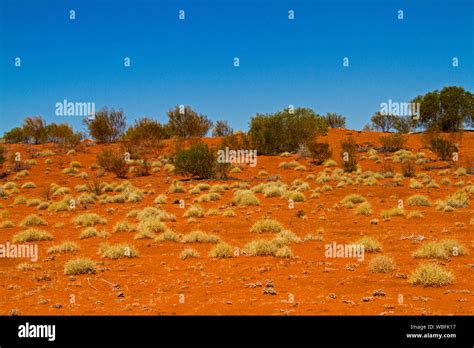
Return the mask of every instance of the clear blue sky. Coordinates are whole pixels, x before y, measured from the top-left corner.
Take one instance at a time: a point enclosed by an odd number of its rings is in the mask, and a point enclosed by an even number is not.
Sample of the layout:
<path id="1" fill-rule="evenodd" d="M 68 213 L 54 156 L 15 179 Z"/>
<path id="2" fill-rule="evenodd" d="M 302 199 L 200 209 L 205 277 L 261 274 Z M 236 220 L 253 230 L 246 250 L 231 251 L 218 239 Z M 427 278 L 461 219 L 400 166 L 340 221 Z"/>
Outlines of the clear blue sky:
<path id="1" fill-rule="evenodd" d="M 107 107 L 123 108 L 129 124 L 136 118 L 146 116 L 167 122 L 166 111 L 178 104 L 186 104 L 214 120 L 226 118 L 235 129 L 247 129 L 249 118 L 258 113 L 274 112 L 289 105 L 310 107 L 319 113 L 336 112 L 346 116 L 348 128 L 360 129 L 380 107 L 380 103 L 390 100 L 405 102 L 419 94 L 449 85 L 459 85 L 474 93 L 474 0 L 279 0 L 116 0 L 78 1 L 0 0 L 0 133 L 20 124 L 25 116 L 41 115 L 49 122 L 68 122 L 78 129 L 85 129 L 79 117 L 55 117 L 55 104 L 63 100 L 96 102 L 96 108 Z M 123 57 L 131 57 L 131 68 L 123 68 Z M 180 8 L 187 12 L 184 22 L 177 19 Z M 342 67 L 342 57 L 350 57 L 350 68 Z M 233 68 L 233 57 L 240 57 L 240 68 Z M 452 57 L 459 57 L 459 68 L 452 68 Z M 14 66 L 15 56 L 22 59 L 21 69 Z M 397 10 L 404 10 L 404 20 L 397 20 Z M 76 10 L 76 20 L 69 20 L 70 9 Z M 288 20 L 289 9 L 295 10 L 295 20 Z"/>

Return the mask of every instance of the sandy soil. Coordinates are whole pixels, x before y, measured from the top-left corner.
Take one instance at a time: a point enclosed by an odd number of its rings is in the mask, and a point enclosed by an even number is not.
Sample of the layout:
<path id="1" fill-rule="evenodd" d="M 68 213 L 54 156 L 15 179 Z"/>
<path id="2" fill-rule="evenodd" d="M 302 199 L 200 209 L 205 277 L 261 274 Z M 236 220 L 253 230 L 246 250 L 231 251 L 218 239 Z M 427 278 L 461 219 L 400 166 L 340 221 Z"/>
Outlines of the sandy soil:
<path id="1" fill-rule="evenodd" d="M 12 203 L 16 196 L 23 195 L 29 198 L 41 198 L 41 189 L 53 182 L 69 188 L 75 197 L 81 195 L 73 188 L 88 181 L 78 177 L 61 174 L 71 161 L 80 161 L 83 171 L 95 178 L 95 172 L 90 167 L 103 146 L 91 146 L 83 153 L 36 158 L 38 164 L 31 166 L 28 176 L 15 180 L 12 174 L 1 182 L 15 181 L 20 192 L 0 201 L 10 215 L 0 220 L 12 220 L 16 227 L 0 230 L 0 243 L 5 243 L 23 229 L 19 225 L 24 216 L 34 213 L 46 220 L 49 225 L 40 227 L 54 235 L 53 241 L 39 241 L 39 270 L 17 271 L 16 265 L 29 260 L 0 258 L 0 315 L 10 315 L 12 310 L 21 315 L 337 315 L 473 315 L 474 262 L 472 257 L 474 225 L 470 223 L 474 216 L 472 195 L 470 207 L 448 212 L 437 211 L 434 207 L 405 207 L 406 211 L 419 210 L 425 214 L 421 220 L 397 216 L 385 221 L 379 216 L 382 210 L 396 207 L 398 199 L 405 199 L 414 194 L 424 194 L 434 202 L 460 189 L 453 185 L 430 188 L 412 189 L 408 187 L 409 178 L 403 179 L 400 186 L 394 185 L 391 178 L 380 179 L 376 186 L 351 186 L 336 188 L 337 181 L 329 182 L 333 190 L 320 193 L 320 198 L 310 198 L 312 191 L 305 191 L 306 200 L 289 210 L 287 201 L 279 197 L 267 198 L 257 192 L 261 204 L 256 207 L 235 207 L 235 217 L 207 216 L 190 221 L 182 217 L 185 210 L 172 202 L 176 199 L 184 199 L 188 208 L 195 196 L 188 192 L 168 194 L 168 202 L 160 207 L 177 217 L 177 221 L 165 224 L 176 232 L 184 234 L 197 229 L 220 236 L 223 241 L 240 248 L 250 241 L 260 238 L 271 238 L 271 234 L 257 235 L 248 231 L 255 221 L 269 215 L 302 238 L 322 227 L 324 239 L 291 244 L 294 258 L 237 256 L 229 259 L 212 259 L 208 254 L 213 245 L 201 243 L 157 242 L 152 239 L 134 240 L 135 232 L 112 233 L 113 226 L 123 219 L 135 224 L 136 219 L 126 217 L 128 211 L 156 205 L 152 202 L 158 195 L 167 191 L 172 180 L 178 177 L 163 170 L 150 176 L 137 178 L 130 174 L 127 180 L 142 190 L 152 191 L 139 203 L 93 204 L 89 209 L 55 213 Z M 455 278 L 452 284 L 436 288 L 410 285 L 403 275 L 410 275 L 421 261 L 411 255 L 424 242 L 455 238 L 467 247 L 471 254 L 437 261 L 451 271 Z M 290 185 L 297 177 L 309 183 L 312 190 L 324 186 L 306 178 L 310 173 L 316 175 L 325 169 L 293 154 L 292 158 L 259 156 L 256 168 L 247 167 L 226 184 L 245 180 L 252 186 L 268 180 L 257 175 L 262 168 L 271 175 L 280 175 L 283 182 Z M 325 258 L 325 243 L 352 243 L 362 236 L 370 236 L 379 240 L 384 248 L 381 254 L 393 257 L 396 263 L 395 271 L 388 273 L 371 273 L 367 267 L 374 254 L 366 253 L 364 262 L 346 258 Z M 71 220 L 84 212 L 95 212 L 108 220 L 104 228 L 111 235 L 107 238 L 79 239 L 80 229 Z M 98 253 L 98 246 L 105 241 L 112 244 L 126 242 L 136 247 L 140 254 L 138 258 L 104 259 Z M 98 262 L 98 273 L 91 275 L 64 275 L 64 263 L 79 256 L 88 257 Z M 338 143 L 350 133 L 358 143 L 371 142 L 377 146 L 380 134 L 345 130 L 332 130 L 325 138 L 338 154 Z M 363 195 L 373 207 L 373 214 L 369 216 L 354 215 L 354 210 L 336 204 L 351 192 Z M 468 166 L 468 157 L 474 155 L 474 133 L 465 133 L 460 142 L 460 165 Z M 54 255 L 47 254 L 47 248 L 67 240 L 75 241 L 81 249 L 77 252 Z M 214 208 L 222 212 L 232 201 L 232 190 L 227 190 L 219 201 L 199 203 L 204 209 Z M 410 135 L 407 147 L 414 152 L 422 151 L 433 159 L 437 157 L 422 145 L 421 135 Z M 29 149 L 55 149 L 53 145 L 35 146 L 11 145 L 9 151 L 20 151 L 25 159 Z M 278 168 L 279 162 L 296 160 L 307 167 L 306 171 Z M 199 258 L 180 260 L 180 252 L 189 246 L 201 253 Z M 378 171 L 381 165 L 368 159 L 358 161 L 363 170 Z M 124 181 L 107 172 L 99 181 L 110 183 Z M 466 185 L 473 181 L 472 175 L 456 178 L 451 174 L 446 175 L 454 183 L 463 179 Z M 437 169 L 425 172 L 439 184 L 442 178 Z M 264 293 L 267 280 L 273 283 L 274 295 Z M 21 184 L 33 181 L 38 188 L 22 189 Z M 421 242 L 401 237 L 421 235 L 426 239 Z M 374 296 L 375 290 L 383 290 L 383 296 Z M 195 185 L 197 181 L 186 181 L 184 186 Z M 377 226 L 369 222 L 375 218 L 379 220 Z M 51 164 L 43 163 L 46 158 L 53 160 Z M 398 164 L 393 164 L 395 171 L 399 171 Z M 438 161 L 429 165 L 444 165 Z M 423 172 L 421 165 L 416 172 Z M 221 182 L 205 181 L 212 184 Z"/>

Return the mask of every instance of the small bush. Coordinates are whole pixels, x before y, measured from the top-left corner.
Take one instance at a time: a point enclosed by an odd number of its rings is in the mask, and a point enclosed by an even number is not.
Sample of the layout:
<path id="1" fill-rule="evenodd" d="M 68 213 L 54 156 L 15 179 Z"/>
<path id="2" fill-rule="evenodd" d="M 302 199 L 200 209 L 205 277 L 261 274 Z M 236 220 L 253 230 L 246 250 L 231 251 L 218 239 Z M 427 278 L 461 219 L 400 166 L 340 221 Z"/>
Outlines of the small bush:
<path id="1" fill-rule="evenodd" d="M 356 204 L 365 202 L 366 200 L 363 196 L 356 194 L 350 194 L 341 200 L 340 202 L 345 205 L 349 203 Z"/>
<path id="2" fill-rule="evenodd" d="M 119 178 L 125 178 L 128 171 L 128 167 L 123 154 L 117 152 L 113 152 L 113 151 L 109 149 L 105 149 L 97 155 L 97 161 L 100 166 L 105 170 L 113 173 Z"/>
<path id="3" fill-rule="evenodd" d="M 392 217 L 400 216 L 404 216 L 406 213 L 404 209 L 400 208 L 393 208 L 393 209 L 381 211 L 381 217 L 385 219 Z"/>
<path id="4" fill-rule="evenodd" d="M 409 188 L 416 189 L 418 189 L 423 188 L 423 184 L 416 180 L 417 179 L 411 178 L 409 184 Z"/>
<path id="5" fill-rule="evenodd" d="M 420 285 L 426 287 L 430 286 L 437 287 L 446 285 L 452 283 L 454 278 L 452 273 L 439 266 L 435 264 L 430 263 L 426 263 L 418 266 L 414 273 L 413 272 L 409 278 L 409 282 L 413 285 Z"/>
<path id="6" fill-rule="evenodd" d="M 126 126 L 125 117 L 122 111 L 109 110 L 105 108 L 105 109 L 96 112 L 93 119 L 85 119 L 84 123 L 85 122 L 88 128 L 90 134 L 96 141 L 106 143 L 110 143 L 116 141 L 124 133 Z"/>
<path id="7" fill-rule="evenodd" d="M 279 222 L 275 220 L 266 218 L 268 219 L 266 219 L 258 220 L 258 221 L 254 223 L 250 229 L 250 232 L 260 233 L 267 232 L 272 232 L 277 233 L 282 231 L 283 229 L 283 225 Z"/>
<path id="8" fill-rule="evenodd" d="M 372 214 L 372 209 L 371 205 L 367 202 L 363 202 L 365 203 L 362 203 L 356 208 L 354 213 L 357 215 L 364 215 L 368 216 Z"/>
<path id="9" fill-rule="evenodd" d="M 30 189 L 38 187 L 36 186 L 37 185 L 32 182 L 26 182 L 28 183 L 24 183 L 21 187 L 23 189 Z"/>
<path id="10" fill-rule="evenodd" d="M 469 196 L 466 192 L 465 190 L 458 190 L 453 194 L 447 197 L 446 202 L 447 205 L 453 208 L 465 208 L 469 206 Z"/>
<path id="11" fill-rule="evenodd" d="M 379 255 L 381 256 L 376 256 L 372 258 L 369 264 L 369 271 L 373 273 L 386 273 L 391 272 L 395 269 L 395 264 L 393 258 L 383 255 Z"/>
<path id="12" fill-rule="evenodd" d="M 88 227 L 82 231 L 80 235 L 80 239 L 85 239 L 99 236 L 101 235 L 96 229 L 92 227 Z"/>
<path id="13" fill-rule="evenodd" d="M 65 264 L 64 269 L 64 273 L 67 275 L 91 274 L 96 274 L 96 267 L 95 262 L 89 259 L 85 258 L 76 258 L 78 259 L 70 260 Z"/>
<path id="14" fill-rule="evenodd" d="M 319 165 L 323 163 L 327 160 L 331 158 L 332 154 L 332 152 L 328 143 L 323 143 L 311 142 L 309 145 L 309 150 L 311 154 L 311 156 L 314 160 L 315 164 Z"/>
<path id="15" fill-rule="evenodd" d="M 21 227 L 25 228 L 33 226 L 47 225 L 46 221 L 39 217 L 35 214 L 31 214 L 24 218 L 20 224 Z"/>
<path id="16" fill-rule="evenodd" d="M 422 212 L 414 210 L 416 211 L 412 211 L 408 213 L 407 217 L 408 219 L 412 219 L 423 218 L 424 216 Z"/>
<path id="17" fill-rule="evenodd" d="M 410 196 L 407 200 L 408 205 L 411 206 L 431 206 L 431 203 L 427 197 L 422 195 L 412 195 L 414 196 Z"/>
<path id="18" fill-rule="evenodd" d="M 59 245 L 48 248 L 47 253 L 50 254 L 61 254 L 70 252 L 74 252 L 79 250 L 79 248 L 75 242 L 69 241 L 65 241 Z"/>
<path id="19" fill-rule="evenodd" d="M 26 242 L 37 241 L 52 240 L 53 236 L 49 233 L 45 231 L 34 229 L 29 229 L 15 235 L 13 238 L 13 242 L 18 243 L 22 243 Z"/>
<path id="20" fill-rule="evenodd" d="M 178 151 L 174 159 L 176 169 L 176 173 L 183 174 L 188 174 L 194 177 L 197 177 L 205 179 L 212 178 L 219 178 L 225 175 L 228 168 L 228 163 L 218 163 L 215 152 L 206 145 L 207 144 L 199 143 L 186 150 L 182 150 Z"/>
<path id="21" fill-rule="evenodd" d="M 183 250 L 180 255 L 180 259 L 185 260 L 189 258 L 196 258 L 200 257 L 199 253 L 195 250 L 190 248 L 187 248 Z"/>
<path id="22" fill-rule="evenodd" d="M 165 204 L 167 201 L 167 196 L 164 194 L 160 194 L 159 196 L 155 198 L 154 203 L 157 204 Z"/>
<path id="23" fill-rule="evenodd" d="M 254 205 L 260 205 L 260 201 L 258 199 L 251 190 L 238 190 L 234 192 L 234 196 L 233 197 L 232 202 L 243 206 Z"/>
<path id="24" fill-rule="evenodd" d="M 341 115 L 334 113 L 327 113 L 324 117 L 327 123 L 330 128 L 345 128 L 346 118 L 342 115 Z"/>
<path id="25" fill-rule="evenodd" d="M 81 226 L 88 227 L 93 226 L 97 224 L 106 224 L 107 222 L 108 221 L 97 214 L 93 213 L 89 213 L 87 214 L 82 214 L 74 218 L 73 221 L 77 226 Z"/>
<path id="26" fill-rule="evenodd" d="M 138 252 L 134 247 L 127 244 L 119 244 L 111 245 L 104 243 L 99 246 L 99 251 L 102 257 L 112 259 L 118 259 L 126 257 L 131 258 L 138 257 Z"/>
<path id="27" fill-rule="evenodd" d="M 171 230 L 166 230 L 157 237 L 155 239 L 156 242 L 162 242 L 167 241 L 176 242 L 179 240 L 180 236 L 173 231 Z"/>
<path id="28" fill-rule="evenodd" d="M 390 135 L 378 138 L 382 144 L 382 148 L 381 151 L 384 152 L 394 152 L 400 150 L 404 148 L 406 143 L 406 138 L 402 135 L 398 133 L 395 133 Z"/>
<path id="29" fill-rule="evenodd" d="M 364 252 L 380 252 L 382 249 L 381 244 L 376 240 L 370 237 L 365 236 L 367 237 L 363 237 L 356 242 L 355 244 L 362 245 L 364 246 Z"/>
<path id="30" fill-rule="evenodd" d="M 201 231 L 194 231 L 186 235 L 182 238 L 183 243 L 216 243 L 220 242 L 220 238 L 218 236 L 214 235 L 210 235 L 205 233 Z"/>
<path id="31" fill-rule="evenodd" d="M 203 217 L 204 215 L 204 211 L 202 207 L 198 205 L 192 205 L 183 215 L 184 218 L 193 217 Z"/>
<path id="32" fill-rule="evenodd" d="M 444 240 L 439 242 L 430 242 L 426 243 L 419 248 L 413 253 L 413 257 L 418 258 L 433 258 L 448 259 L 449 256 L 462 256 L 467 255 L 466 248 L 461 244 L 455 240 Z"/>
<path id="33" fill-rule="evenodd" d="M 436 153 L 440 160 L 445 161 L 451 160 L 454 152 L 458 152 L 458 148 L 450 141 L 439 137 L 435 137 L 430 140 L 429 145 L 430 149 L 434 152 Z"/>
<path id="34" fill-rule="evenodd" d="M 232 257 L 233 250 L 231 246 L 229 244 L 221 242 L 211 249 L 209 256 L 213 258 L 228 258 Z"/>
<path id="35" fill-rule="evenodd" d="M 341 153 L 342 163 L 344 171 L 349 173 L 357 170 L 356 148 L 356 144 L 354 140 L 351 138 L 349 138 L 341 142 Z"/>
<path id="36" fill-rule="evenodd" d="M 123 232 L 127 232 L 134 231 L 135 229 L 135 227 L 131 226 L 130 225 L 127 221 L 120 221 L 122 222 L 117 222 L 113 228 L 112 232 L 113 231 L 115 233 Z"/>

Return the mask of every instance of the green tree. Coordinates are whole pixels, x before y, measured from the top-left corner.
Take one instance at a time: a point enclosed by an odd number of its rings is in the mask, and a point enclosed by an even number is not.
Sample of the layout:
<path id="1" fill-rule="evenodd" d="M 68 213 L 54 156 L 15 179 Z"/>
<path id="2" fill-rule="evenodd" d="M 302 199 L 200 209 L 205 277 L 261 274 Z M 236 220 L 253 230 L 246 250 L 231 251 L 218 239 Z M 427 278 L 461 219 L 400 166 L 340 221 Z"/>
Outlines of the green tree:
<path id="1" fill-rule="evenodd" d="M 394 126 L 396 118 L 396 116 L 392 115 L 383 114 L 379 112 L 377 112 L 371 117 L 371 121 L 375 129 L 379 130 L 383 132 L 389 132 Z"/>
<path id="2" fill-rule="evenodd" d="M 212 136 L 215 137 L 223 137 L 231 135 L 233 133 L 233 129 L 230 126 L 227 121 L 219 120 L 218 120 L 213 128 L 212 132 Z"/>
<path id="3" fill-rule="evenodd" d="M 119 139 L 123 134 L 125 130 L 126 126 L 126 120 L 122 110 L 118 110 L 110 109 L 105 108 L 95 113 L 97 114 L 91 119 L 85 119 L 84 121 L 88 128 L 90 135 L 97 141 L 103 143 L 110 143 L 115 141 Z"/>
<path id="4" fill-rule="evenodd" d="M 249 134 L 259 153 L 264 154 L 275 154 L 286 151 L 296 151 L 302 145 L 307 145 L 315 139 L 316 135 L 326 133 L 328 128 L 325 118 L 318 115 L 312 110 L 307 108 L 298 108 L 291 111 L 288 108 L 274 114 L 258 114 L 251 119 Z"/>
<path id="5" fill-rule="evenodd" d="M 30 143 L 37 144 L 43 143 L 47 141 L 47 137 L 46 124 L 44 120 L 41 116 L 37 116 L 33 117 L 29 117 L 25 118 L 23 124 L 22 128 L 25 135 Z"/>
<path id="6" fill-rule="evenodd" d="M 134 125 L 128 128 L 123 137 L 124 140 L 128 143 L 128 147 L 134 149 L 130 152 L 139 152 L 134 155 L 139 156 L 145 153 L 157 153 L 163 148 L 163 140 L 165 137 L 165 131 L 163 125 L 157 121 L 149 118 L 142 118 L 137 120 Z"/>
<path id="7" fill-rule="evenodd" d="M 335 113 L 330 113 L 330 112 L 325 115 L 326 122 L 327 122 L 329 127 L 332 128 L 345 128 L 346 122 L 346 118 L 342 115 Z"/>
<path id="8" fill-rule="evenodd" d="M 467 124 L 473 125 L 474 117 L 474 98 L 473 94 L 465 90 L 462 87 L 450 86 L 444 88 L 440 91 L 436 90 L 417 97 L 413 99 L 412 103 L 420 103 L 420 121 L 421 125 L 430 130 L 435 130 L 444 132 L 457 131 L 463 128 Z"/>
<path id="9" fill-rule="evenodd" d="M 193 137 L 204 137 L 212 126 L 212 121 L 209 120 L 206 115 L 199 114 L 191 109 L 191 107 L 187 106 L 181 108 L 177 106 L 167 113 L 169 120 L 167 125 L 170 133 L 174 136 L 185 139 Z"/>
<path id="10" fill-rule="evenodd" d="M 176 173 L 182 174 L 186 174 L 203 179 L 214 178 L 218 178 L 224 176 L 229 166 L 227 163 L 218 163 L 216 153 L 205 144 L 201 143 L 197 143 L 188 149 L 179 150 L 174 158 L 174 162 L 176 170 Z"/>

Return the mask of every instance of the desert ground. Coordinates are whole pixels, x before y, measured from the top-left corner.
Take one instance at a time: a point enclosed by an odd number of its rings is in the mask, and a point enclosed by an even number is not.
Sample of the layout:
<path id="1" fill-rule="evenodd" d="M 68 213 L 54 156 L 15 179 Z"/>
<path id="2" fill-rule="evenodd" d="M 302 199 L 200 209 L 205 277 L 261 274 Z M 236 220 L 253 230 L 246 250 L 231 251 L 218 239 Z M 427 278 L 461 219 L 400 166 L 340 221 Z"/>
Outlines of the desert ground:
<path id="1" fill-rule="evenodd" d="M 24 258 L 0 258 L 0 315 L 471 315 L 474 309 L 473 284 L 474 187 L 472 171 L 462 169 L 472 167 L 469 157 L 474 155 L 474 132 L 464 132 L 459 142 L 459 161 L 449 168 L 424 146 L 419 134 L 408 135 L 407 148 L 417 161 L 415 178 L 400 176 L 400 165 L 394 154 L 358 152 L 359 173 L 344 174 L 341 169 L 338 145 L 343 138 L 350 136 L 358 143 L 377 149 L 380 134 L 332 128 L 324 138 L 333 149 L 335 163 L 316 165 L 294 153 L 281 156 L 259 156 L 256 167 L 244 165 L 225 180 L 192 180 L 175 175 L 164 159 L 154 158 L 151 176 L 135 177 L 132 168 L 126 179 L 119 179 L 109 172 L 97 179 L 96 156 L 106 145 L 85 146 L 85 152 L 65 152 L 53 145 L 5 145 L 9 152 L 18 152 L 31 163 L 26 171 L 11 174 L 1 180 L 0 243 L 21 243 L 21 233 L 32 228 L 47 232 L 49 237 L 28 243 L 38 244 L 39 256 L 36 263 Z M 364 261 L 346 257 L 330 258 L 325 256 L 325 244 L 354 244 L 365 236 L 378 242 L 378 250 L 365 252 Z M 451 273 L 453 280 L 441 286 L 426 286 L 409 282 L 414 271 L 422 263 L 434 264 Z M 271 240 L 280 236 L 280 251 L 268 256 L 249 256 L 247 243 L 258 240 Z M 446 240 L 456 240 L 457 252 L 432 256 L 420 256 L 419 249 L 430 242 L 438 243 Z M 64 274 L 67 261 L 88 257 L 95 265 L 95 274 Z M 462 190 L 472 202 L 466 206 L 446 209 L 436 200 L 444 200 Z M 371 272 L 371 260 L 382 255 L 388 257 L 394 262 L 386 272 Z M 258 202 L 250 206 L 235 198 L 235 192 L 251 189 Z M 232 247 L 232 257 L 213 257 L 216 242 L 224 242 Z M 276 220 L 277 230 L 260 231 L 252 226 L 265 217 Z M 103 243 L 109 246 L 126 245 L 127 255 L 109 256 Z M 57 210 L 51 207 L 71 197 L 75 199 L 76 207 Z M 411 205 L 407 202 L 413 195 L 421 195 L 428 199 L 427 204 Z M 156 217 L 154 231 L 146 230 L 147 214 Z M 343 199 L 352 194 L 361 195 L 365 202 L 349 202 Z M 89 184 L 95 179 L 100 181 L 100 192 L 92 193 Z M 379 174 L 387 164 L 393 167 L 393 176 Z M 54 183 L 49 203 L 44 197 L 44 190 Z M 402 200 L 401 214 L 388 215 Z M 76 219 L 85 214 L 98 214 L 98 219 Z M 188 235 L 194 231 L 203 231 L 194 240 Z M 208 144 L 217 144 L 218 138 L 204 139 Z M 291 208 L 287 197 L 298 197 Z M 366 203 L 365 210 L 357 208 Z"/>

